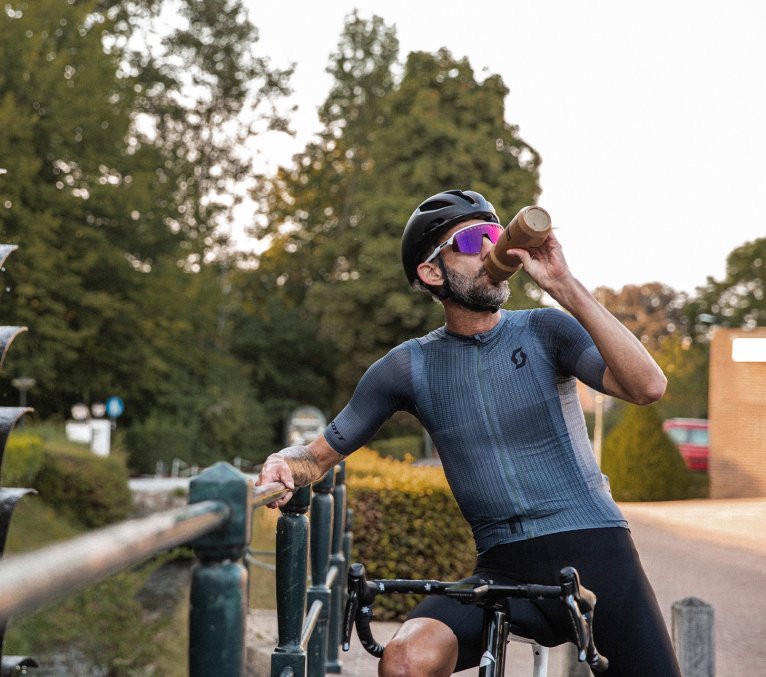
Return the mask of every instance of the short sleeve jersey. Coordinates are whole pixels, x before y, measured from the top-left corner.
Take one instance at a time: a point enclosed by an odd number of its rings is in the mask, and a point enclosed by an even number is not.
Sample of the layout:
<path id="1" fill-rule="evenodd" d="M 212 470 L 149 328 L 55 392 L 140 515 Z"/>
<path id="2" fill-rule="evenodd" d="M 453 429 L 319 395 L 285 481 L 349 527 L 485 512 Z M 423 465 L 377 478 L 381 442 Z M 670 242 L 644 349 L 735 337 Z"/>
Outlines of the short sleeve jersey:
<path id="1" fill-rule="evenodd" d="M 394 412 L 401 409 L 416 416 L 431 436 L 460 509 L 471 526 L 480 554 L 495 545 L 573 529 L 627 526 L 594 459 L 576 389 L 576 378 L 602 393 L 605 364 L 587 331 L 573 318 L 560 310 L 546 308 L 521 311 L 501 311 L 500 321 L 490 332 L 469 336 L 456 335 L 442 327 L 421 338 L 409 340 L 390 351 L 366 371 L 348 404 L 326 428 L 325 439 L 339 453 L 348 454 L 367 443 Z"/>

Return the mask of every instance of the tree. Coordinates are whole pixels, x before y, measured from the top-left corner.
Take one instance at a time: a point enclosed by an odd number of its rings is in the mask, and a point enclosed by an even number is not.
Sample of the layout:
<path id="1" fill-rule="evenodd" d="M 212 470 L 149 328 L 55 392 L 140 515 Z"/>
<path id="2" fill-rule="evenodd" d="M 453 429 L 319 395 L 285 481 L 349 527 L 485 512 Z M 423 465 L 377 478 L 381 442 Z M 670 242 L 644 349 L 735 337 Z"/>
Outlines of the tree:
<path id="1" fill-rule="evenodd" d="M 611 491 L 616 501 L 650 501 L 671 500 L 685 498 L 689 489 L 689 479 L 684 462 L 677 448 L 663 432 L 661 419 L 655 405 L 644 407 L 628 405 L 621 419 L 605 439 L 602 454 L 602 470 L 609 478 Z"/>
<path id="2" fill-rule="evenodd" d="M 707 343 L 693 342 L 690 338 L 675 334 L 666 338 L 659 349 L 655 350 L 653 355 L 669 380 L 665 394 L 657 406 L 662 418 L 681 417 L 706 418 L 708 410 L 708 377 L 709 347 Z"/>
<path id="3" fill-rule="evenodd" d="M 65 412 L 76 400 L 93 401 L 118 392 L 126 401 L 126 422 L 152 415 L 172 418 L 181 427 L 199 430 L 204 449 L 239 447 L 258 430 L 259 412 L 241 368 L 231 357 L 218 304 L 225 300 L 225 270 L 210 260 L 216 256 L 225 268 L 225 239 L 216 233 L 237 199 L 224 195 L 249 169 L 243 141 L 258 124 L 284 129 L 285 121 L 274 106 L 287 87 L 288 70 L 272 70 L 267 60 L 254 57 L 253 46 L 258 37 L 239 0 L 79 0 L 19 0 L 7 3 L 0 19 L 0 121 L 9 132 L 1 136 L 0 217 L 4 241 L 21 245 L 5 277 L 11 293 L 0 298 L 4 322 L 30 326 L 30 334 L 20 343 L 8 376 L 22 373 L 37 379 L 32 401 L 42 416 Z M 162 11 L 170 8 L 182 21 L 170 34 L 158 33 Z M 215 430 L 218 442 L 204 441 L 206 432 Z"/>
<path id="4" fill-rule="evenodd" d="M 281 168 L 260 198 L 272 217 L 268 232 L 278 234 L 271 251 L 262 258 L 258 272 L 282 283 L 281 291 L 317 318 L 321 337 L 333 342 L 344 358 L 336 369 L 337 406 L 346 400 L 363 370 L 399 341 L 431 330 L 440 320 L 437 306 L 408 290 L 399 262 L 400 239 L 405 222 L 416 205 L 427 196 L 447 188 L 470 188 L 486 193 L 506 220 L 538 196 L 538 155 L 504 119 L 504 100 L 508 90 L 499 76 L 490 76 L 478 83 L 467 59 L 456 60 L 445 48 L 436 54 L 410 53 L 398 85 L 392 76 L 398 46 L 394 31 L 376 17 L 365 23 L 356 13 L 349 18 L 329 68 L 336 82 L 323 109 L 325 129 L 294 161 L 291 168 Z M 516 306 L 536 304 L 540 299 L 530 298 L 523 274 L 513 277 Z"/>
<path id="5" fill-rule="evenodd" d="M 696 329 L 696 337 L 704 339 L 711 323 L 721 326 L 737 328 L 752 328 L 758 326 L 766 326 L 766 238 L 760 238 L 736 248 L 727 257 L 725 278 L 719 282 L 709 276 L 705 286 L 698 288 L 694 299 L 685 307 L 685 314 L 690 325 Z M 700 320 L 707 314 L 705 321 Z"/>
<path id="6" fill-rule="evenodd" d="M 670 337 L 682 335 L 686 332 L 686 322 L 682 311 L 687 299 L 686 295 L 676 291 L 667 285 L 657 282 L 640 285 L 625 285 L 619 292 L 602 286 L 595 291 L 596 296 L 606 308 L 642 342 L 649 351 L 654 352 Z"/>

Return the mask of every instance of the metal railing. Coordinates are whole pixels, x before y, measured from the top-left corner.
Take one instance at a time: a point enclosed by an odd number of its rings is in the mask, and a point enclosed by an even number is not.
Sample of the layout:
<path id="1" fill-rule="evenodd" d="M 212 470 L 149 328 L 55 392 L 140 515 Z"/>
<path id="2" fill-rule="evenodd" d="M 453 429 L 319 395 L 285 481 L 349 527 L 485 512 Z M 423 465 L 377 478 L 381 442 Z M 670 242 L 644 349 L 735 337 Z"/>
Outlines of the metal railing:
<path id="1" fill-rule="evenodd" d="M 328 673 L 341 673 L 339 650 L 341 644 L 344 589 L 352 541 L 345 483 L 345 462 L 341 464 L 313 486 L 313 498 L 310 487 L 299 488 L 290 502 L 281 509 L 276 532 L 276 576 L 278 643 L 271 658 L 271 677 L 320 677 Z M 307 562 L 310 558 L 311 566 L 310 587 L 308 581 Z M 310 521 L 306 514 L 310 509 Z"/>

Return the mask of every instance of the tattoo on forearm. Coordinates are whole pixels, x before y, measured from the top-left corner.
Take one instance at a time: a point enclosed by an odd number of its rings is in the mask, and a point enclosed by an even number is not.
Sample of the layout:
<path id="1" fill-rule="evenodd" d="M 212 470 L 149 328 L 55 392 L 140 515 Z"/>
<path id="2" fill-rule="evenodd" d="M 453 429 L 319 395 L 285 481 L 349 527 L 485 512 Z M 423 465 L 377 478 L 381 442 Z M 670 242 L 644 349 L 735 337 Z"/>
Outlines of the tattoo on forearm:
<path id="1" fill-rule="evenodd" d="M 290 467 L 296 487 L 307 485 L 321 478 L 322 471 L 314 456 L 306 446 L 293 446 L 279 452 Z"/>

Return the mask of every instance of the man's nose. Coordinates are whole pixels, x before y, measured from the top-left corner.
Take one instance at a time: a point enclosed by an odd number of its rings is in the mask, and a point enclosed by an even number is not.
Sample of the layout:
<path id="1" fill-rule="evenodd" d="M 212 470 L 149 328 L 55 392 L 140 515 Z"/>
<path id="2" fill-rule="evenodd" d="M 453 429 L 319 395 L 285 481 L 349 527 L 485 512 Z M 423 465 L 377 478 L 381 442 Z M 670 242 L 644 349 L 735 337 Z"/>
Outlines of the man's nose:
<path id="1" fill-rule="evenodd" d="M 483 261 L 489 254 L 493 246 L 493 244 L 487 235 L 482 238 L 482 247 L 480 252 L 480 256 Z"/>

